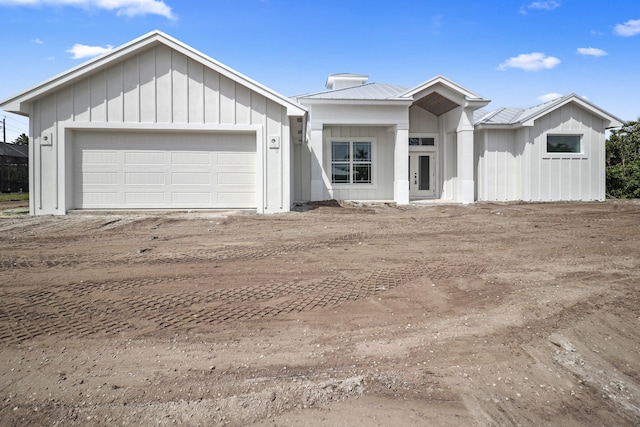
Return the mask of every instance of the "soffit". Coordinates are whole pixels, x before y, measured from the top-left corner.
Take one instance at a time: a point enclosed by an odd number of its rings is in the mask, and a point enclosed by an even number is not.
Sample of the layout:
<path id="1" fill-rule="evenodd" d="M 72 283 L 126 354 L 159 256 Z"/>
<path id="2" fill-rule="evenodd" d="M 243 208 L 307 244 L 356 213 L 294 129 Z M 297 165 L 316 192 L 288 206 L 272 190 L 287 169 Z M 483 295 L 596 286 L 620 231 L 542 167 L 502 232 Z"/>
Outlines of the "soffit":
<path id="1" fill-rule="evenodd" d="M 432 92 L 416 101 L 414 104 L 437 116 L 444 114 L 460 106 L 460 105 L 453 101 L 443 96 L 436 92 Z"/>

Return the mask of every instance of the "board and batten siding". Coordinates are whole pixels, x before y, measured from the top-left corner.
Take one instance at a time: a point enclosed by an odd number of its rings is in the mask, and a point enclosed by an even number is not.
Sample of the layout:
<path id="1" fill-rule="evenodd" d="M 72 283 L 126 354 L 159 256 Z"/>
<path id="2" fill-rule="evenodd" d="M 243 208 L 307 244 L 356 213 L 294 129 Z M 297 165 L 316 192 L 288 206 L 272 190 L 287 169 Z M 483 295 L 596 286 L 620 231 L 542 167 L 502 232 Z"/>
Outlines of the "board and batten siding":
<path id="1" fill-rule="evenodd" d="M 533 126 L 526 126 L 515 130 L 499 129 L 485 129 L 475 133 L 475 141 L 477 165 L 477 200 L 494 201 L 588 201 L 605 199 L 605 141 L 603 120 L 575 104 L 567 104 L 535 120 Z M 560 134 L 576 134 L 582 136 L 582 154 L 565 153 L 546 153 L 547 134 Z"/>
<path id="2" fill-rule="evenodd" d="M 501 201 L 520 200 L 522 191 L 522 158 L 523 144 L 519 143 L 517 137 L 519 131 L 513 130 L 488 129 L 475 133 L 474 138 L 476 153 L 477 179 L 476 183 L 478 200 L 491 201 Z"/>
<path id="3" fill-rule="evenodd" d="M 533 127 L 529 128 L 529 140 L 525 145 L 524 161 L 528 163 L 525 179 L 529 183 L 523 195 L 523 200 L 536 201 L 566 201 L 577 200 L 588 201 L 605 199 L 605 132 L 603 120 L 574 104 L 567 104 L 536 120 Z M 582 154 L 546 153 L 546 136 L 555 132 L 581 134 Z"/>
<path id="4" fill-rule="evenodd" d="M 156 45 L 72 83 L 32 103 L 30 131 L 34 138 L 34 166 L 39 172 L 33 191 L 38 196 L 33 210 L 38 214 L 61 213 L 70 206 L 61 195 L 66 193 L 61 186 L 70 174 L 64 175 L 66 158 L 60 147 L 64 147 L 65 127 L 73 127 L 73 123 L 106 124 L 110 127 L 132 124 L 152 127 L 156 125 L 175 125 L 189 133 L 189 125 L 258 125 L 262 127 L 263 147 L 271 134 L 281 137 L 281 148 L 277 150 L 265 150 L 263 183 L 266 209 L 270 211 L 289 210 L 289 167 L 281 168 L 289 162 L 290 148 L 289 124 L 286 107 L 277 103 L 191 58 L 165 45 Z M 54 136 L 52 145 L 41 145 L 41 136 L 49 132 Z"/>
<path id="5" fill-rule="evenodd" d="M 327 180 L 331 183 L 331 151 L 330 140 L 334 138 L 345 138 L 352 139 L 356 138 L 373 139 L 375 146 L 373 150 L 372 164 L 373 184 L 360 184 L 342 185 L 338 188 L 330 187 L 329 192 L 330 197 L 337 200 L 394 200 L 394 134 L 390 131 L 388 126 L 326 126 L 323 130 L 323 139 L 325 143 L 325 169 L 328 175 Z"/>

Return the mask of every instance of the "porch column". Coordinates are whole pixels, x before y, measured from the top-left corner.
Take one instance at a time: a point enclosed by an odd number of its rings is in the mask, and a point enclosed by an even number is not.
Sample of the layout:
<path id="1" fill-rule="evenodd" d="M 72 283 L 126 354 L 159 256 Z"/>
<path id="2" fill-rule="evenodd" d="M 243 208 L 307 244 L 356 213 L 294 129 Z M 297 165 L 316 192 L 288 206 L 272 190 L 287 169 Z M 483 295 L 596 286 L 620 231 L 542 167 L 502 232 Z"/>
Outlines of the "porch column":
<path id="1" fill-rule="evenodd" d="M 322 166 L 324 161 L 323 156 L 323 127 L 322 123 L 318 124 L 314 122 L 310 123 L 309 136 L 309 146 L 311 153 L 311 182 L 310 195 L 311 201 L 320 201 L 325 199 L 325 187 L 323 179 L 323 168 Z"/>
<path id="2" fill-rule="evenodd" d="M 473 203 L 475 199 L 474 166 L 474 129 L 472 124 L 473 108 L 464 108 L 457 129 L 457 201 L 464 203 Z"/>
<path id="3" fill-rule="evenodd" d="M 409 131 L 408 127 L 402 126 L 396 126 L 395 136 L 394 159 L 394 201 L 399 205 L 404 205 L 409 204 L 409 183 L 408 176 L 409 172 L 408 168 L 409 148 Z"/>

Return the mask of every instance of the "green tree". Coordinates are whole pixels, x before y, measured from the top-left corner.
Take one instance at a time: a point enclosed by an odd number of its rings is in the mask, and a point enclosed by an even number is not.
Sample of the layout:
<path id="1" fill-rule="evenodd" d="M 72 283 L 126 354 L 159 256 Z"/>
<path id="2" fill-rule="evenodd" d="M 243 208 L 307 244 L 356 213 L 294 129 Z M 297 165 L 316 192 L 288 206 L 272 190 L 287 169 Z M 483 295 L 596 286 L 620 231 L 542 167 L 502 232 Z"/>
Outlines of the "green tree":
<path id="1" fill-rule="evenodd" d="M 606 143 L 606 191 L 608 197 L 619 198 L 640 198 L 640 121 L 630 121 L 623 124 L 622 128 L 612 131 L 610 136 Z"/>
<path id="2" fill-rule="evenodd" d="M 27 135 L 23 133 L 17 137 L 13 142 L 14 144 L 21 145 L 28 145 L 29 143 L 29 139 Z"/>

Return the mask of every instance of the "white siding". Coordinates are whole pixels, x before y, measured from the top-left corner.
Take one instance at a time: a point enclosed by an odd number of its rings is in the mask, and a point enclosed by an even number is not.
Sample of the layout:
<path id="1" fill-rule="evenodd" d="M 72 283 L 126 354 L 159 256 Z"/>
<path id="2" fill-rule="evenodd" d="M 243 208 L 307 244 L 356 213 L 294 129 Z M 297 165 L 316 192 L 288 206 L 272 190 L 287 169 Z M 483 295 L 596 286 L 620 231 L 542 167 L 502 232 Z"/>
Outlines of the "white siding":
<path id="1" fill-rule="evenodd" d="M 341 185 L 341 188 L 329 188 L 329 197 L 339 200 L 393 200 L 394 196 L 394 134 L 390 132 L 388 126 L 326 126 L 323 132 L 323 137 L 325 145 L 325 169 L 330 176 L 331 171 L 330 162 L 330 147 L 328 142 L 330 138 L 338 137 L 349 138 L 372 138 L 376 141 L 373 151 L 373 181 L 372 185 Z"/>
<path id="2" fill-rule="evenodd" d="M 70 156 L 64 152 L 65 128 L 73 128 L 74 123 L 94 123 L 107 126 L 145 124 L 152 128 L 154 124 L 187 126 L 192 125 L 258 125 L 262 127 L 262 146 L 266 145 L 267 135 L 278 135 L 281 139 L 281 150 L 265 150 L 265 208 L 269 213 L 289 209 L 289 191 L 283 192 L 290 172 L 280 173 L 281 166 L 289 163 L 290 147 L 289 126 L 286 107 L 276 103 L 175 50 L 163 45 L 157 45 L 72 83 L 56 92 L 34 102 L 31 116 L 35 147 L 33 162 L 38 171 L 34 190 L 38 198 L 34 214 L 63 213 L 71 207 L 68 172 L 63 169 Z M 39 146 L 40 136 L 44 132 L 52 132 L 54 139 L 52 146 Z"/>
<path id="3" fill-rule="evenodd" d="M 475 133 L 475 143 L 478 170 L 477 179 L 478 199 L 488 201 L 505 201 L 521 199 L 522 179 L 521 163 L 522 155 L 522 145 L 517 140 L 515 130 L 499 130 L 491 129 Z"/>
<path id="4" fill-rule="evenodd" d="M 463 109 L 459 107 L 451 111 L 444 114 L 440 117 L 442 141 L 441 149 L 439 153 L 441 158 L 440 162 L 442 174 L 441 191 L 441 198 L 445 200 L 457 200 L 457 129 Z"/>
<path id="5" fill-rule="evenodd" d="M 530 200 L 534 201 L 605 200 L 604 184 L 605 180 L 605 169 L 604 146 L 605 139 L 603 121 L 575 104 L 568 104 L 535 121 L 530 133 L 533 144 L 526 150 L 525 161 L 529 163 Z M 582 155 L 560 154 L 546 154 L 546 134 L 554 132 L 574 133 L 582 135 Z"/>
<path id="6" fill-rule="evenodd" d="M 604 126 L 603 121 L 575 104 L 568 104 L 551 112 L 535 121 L 533 127 L 526 127 L 515 130 L 497 130 L 493 129 L 476 132 L 476 142 L 478 175 L 477 190 L 478 200 L 497 201 L 524 200 L 529 201 L 538 201 L 605 200 L 605 191 Z M 582 154 L 546 153 L 546 135 L 555 132 L 582 135 Z"/>
<path id="7" fill-rule="evenodd" d="M 439 121 L 438 117 L 422 108 L 414 105 L 409 108 L 409 113 L 410 133 L 439 133 Z"/>

